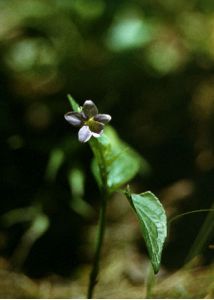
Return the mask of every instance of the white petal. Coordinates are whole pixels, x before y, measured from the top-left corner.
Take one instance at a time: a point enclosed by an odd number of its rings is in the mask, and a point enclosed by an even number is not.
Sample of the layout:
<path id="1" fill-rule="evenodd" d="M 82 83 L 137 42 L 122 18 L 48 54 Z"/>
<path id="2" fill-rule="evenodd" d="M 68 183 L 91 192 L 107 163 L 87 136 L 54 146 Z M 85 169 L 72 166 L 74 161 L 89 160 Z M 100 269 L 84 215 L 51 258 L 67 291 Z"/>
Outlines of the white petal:
<path id="1" fill-rule="evenodd" d="M 84 143 L 88 141 L 91 137 L 92 136 L 92 132 L 90 130 L 88 126 L 85 126 L 81 127 L 81 128 L 78 133 L 78 138 L 80 142 Z"/>
<path id="2" fill-rule="evenodd" d="M 80 126 L 82 125 L 81 114 L 79 113 L 73 112 L 69 112 L 64 115 L 64 116 L 67 122 L 68 121 L 71 125 L 76 126 Z"/>
<path id="3" fill-rule="evenodd" d="M 103 133 L 103 130 L 99 133 L 92 132 L 92 136 L 94 136 L 96 138 L 100 137 Z"/>
<path id="4" fill-rule="evenodd" d="M 94 117 L 94 121 L 95 120 L 104 124 L 105 124 L 111 121 L 111 116 L 107 114 L 98 114 Z"/>

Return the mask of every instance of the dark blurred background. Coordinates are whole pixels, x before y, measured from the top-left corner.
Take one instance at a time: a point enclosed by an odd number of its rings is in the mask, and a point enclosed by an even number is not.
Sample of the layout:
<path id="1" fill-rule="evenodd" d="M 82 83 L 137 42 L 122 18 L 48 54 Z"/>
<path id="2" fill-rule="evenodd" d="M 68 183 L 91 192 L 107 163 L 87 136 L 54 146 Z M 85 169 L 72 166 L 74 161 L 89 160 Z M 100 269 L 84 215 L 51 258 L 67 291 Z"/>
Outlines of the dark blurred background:
<path id="1" fill-rule="evenodd" d="M 211 208 L 213 204 L 214 186 L 214 15 L 214 1 L 210 0 L 144 0 L 122 1 L 107 0 L 0 0 L 0 121 L 1 139 L 0 156 L 1 160 L 0 177 L 1 200 L 0 205 L 1 222 L 0 237 L 0 252 L 13 268 L 37 277 L 53 273 L 68 276 L 80 264 L 88 263 L 91 258 L 90 242 L 86 242 L 90 226 L 96 224 L 99 205 L 99 192 L 90 171 L 91 152 L 87 144 L 82 146 L 77 140 L 77 131 L 66 123 L 63 116 L 70 109 L 67 97 L 69 93 L 81 104 L 87 99 L 92 99 L 101 111 L 112 115 L 112 124 L 122 139 L 133 147 L 146 159 L 150 166 L 150 172 L 137 176 L 133 183 L 136 190 L 141 192 L 150 189 L 158 195 L 166 209 L 169 218 L 186 211 Z M 186 217 L 172 224 L 163 257 L 163 265 L 169 269 L 176 269 L 183 265 L 189 252 L 203 254 L 203 264 L 211 263 L 213 256 L 212 244 L 213 218 L 204 213 Z M 200 229 L 204 238 L 201 246 L 192 248 Z M 144 251 L 143 241 L 136 239 L 139 251 Z"/>

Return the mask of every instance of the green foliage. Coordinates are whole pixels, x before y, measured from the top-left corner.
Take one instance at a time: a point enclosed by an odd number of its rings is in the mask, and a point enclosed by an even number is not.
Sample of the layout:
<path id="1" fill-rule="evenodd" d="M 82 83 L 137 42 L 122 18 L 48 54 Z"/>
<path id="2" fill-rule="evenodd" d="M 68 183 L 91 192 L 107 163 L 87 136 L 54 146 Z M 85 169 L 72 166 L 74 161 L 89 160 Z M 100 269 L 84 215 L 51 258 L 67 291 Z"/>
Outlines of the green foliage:
<path id="1" fill-rule="evenodd" d="M 151 261 L 155 274 L 159 271 L 163 246 L 167 235 L 167 221 L 165 212 L 163 206 L 155 195 L 149 191 L 141 194 L 134 194 L 127 190 L 126 195 L 138 218 L 144 239 L 145 239 L 146 244 Z"/>
<path id="2" fill-rule="evenodd" d="M 116 190 L 133 178 L 135 176 L 142 166 L 147 166 L 146 163 L 139 154 L 123 142 L 112 127 L 106 125 L 105 134 L 98 138 L 92 138 L 89 142 L 90 145 L 94 154 L 94 158 L 92 164 L 92 170 L 99 186 L 106 193 L 110 193 Z M 147 192 L 140 194 L 133 194 L 127 189 L 126 195 L 139 220 L 141 229 L 146 243 L 153 268 L 155 273 L 159 271 L 163 246 L 167 235 L 167 221 L 164 209 L 157 197 L 152 192 Z M 79 106 L 73 98 L 69 98 L 70 102 L 74 111 L 79 111 Z"/>
<path id="3" fill-rule="evenodd" d="M 90 153 L 85 154 L 87 146 L 83 147 L 77 140 L 74 130 L 65 125 L 63 114 L 67 111 L 64 97 L 68 91 L 83 101 L 90 96 L 100 109 L 111 114 L 116 122 L 118 132 L 122 133 L 126 140 L 131 140 L 137 147 L 140 154 L 145 152 L 152 165 L 154 172 L 145 184 L 158 189 L 167 189 L 171 195 L 163 196 L 169 213 L 178 214 L 187 210 L 194 210 L 211 207 L 213 200 L 213 191 L 214 107 L 214 82 L 213 78 L 214 46 L 214 0 L 123 1 L 85 0 L 52 0 L 2 1 L 0 3 L 0 13 L 1 27 L 0 34 L 1 88 L 0 95 L 2 104 L 0 112 L 1 126 L 1 180 L 0 187 L 2 198 L 0 209 L 0 215 L 10 211 L 8 222 L 13 225 L 19 220 L 30 219 L 31 212 L 13 211 L 20 208 L 33 207 L 39 203 L 51 219 L 50 226 L 57 232 L 71 223 L 78 233 L 79 228 L 67 209 L 73 203 L 74 193 L 69 195 L 68 180 L 71 171 L 72 183 L 78 178 L 72 170 L 81 166 L 90 160 Z M 183 219 L 176 227 L 171 227 L 173 234 L 176 238 L 172 241 L 175 251 L 166 253 L 166 267 L 181 266 L 185 259 L 178 248 L 181 242 L 187 254 L 194 241 L 198 229 L 203 222 L 203 215 Z M 176 200 L 181 198 L 178 194 L 185 194 L 185 185 L 175 194 L 168 187 L 183 179 L 190 181 L 194 190 L 194 195 L 189 192 L 188 201 Z M 200 242 L 202 253 L 210 258 L 209 239 L 209 231 L 212 236 L 211 226 L 207 225 L 208 230 L 204 229 L 203 240 L 197 238 L 196 243 Z M 7 245 L 14 245 L 13 234 L 17 237 L 17 229 L 15 224 L 6 235 Z M 56 217 L 62 219 L 61 225 L 54 227 Z M 15 247 L 11 246 L 10 250 L 3 250 L 8 257 Z M 93 203 L 94 193 L 93 187 L 89 187 Z M 52 234 L 52 243 L 57 240 L 57 234 Z M 105 135 L 113 142 L 106 127 Z M 140 178 L 136 178 L 136 184 L 140 185 Z M 63 251 L 58 254 L 67 259 Z M 145 166 L 138 170 L 145 172 Z M 187 230 L 182 231 L 182 223 Z M 79 244 L 75 242 L 76 252 Z M 53 248 L 50 242 L 48 250 Z"/>
<path id="4" fill-rule="evenodd" d="M 83 199 L 84 194 L 85 180 L 84 171 L 79 168 L 74 168 L 68 171 L 68 180 L 71 192 L 72 197 L 72 201 L 70 203 L 71 208 L 76 212 L 81 215 L 85 217 L 88 217 L 93 215 L 93 210 L 91 206 Z"/>
<path id="5" fill-rule="evenodd" d="M 141 169 L 145 169 L 145 172 L 147 172 L 149 168 L 147 162 L 135 151 L 129 146 L 120 139 L 117 134 L 115 130 L 110 126 L 105 126 L 105 134 L 98 138 L 92 138 L 89 143 L 91 147 L 94 154 L 94 159 L 92 162 L 92 171 L 98 184 L 100 188 L 106 190 L 110 193 L 116 190 L 133 178 Z M 69 95 L 68 98 L 72 108 L 76 112 L 80 111 L 80 107 L 76 101 Z"/>
<path id="6" fill-rule="evenodd" d="M 31 207 L 20 208 L 11 210 L 3 215 L 1 216 L 1 220 L 4 225 L 4 226 L 8 227 L 13 225 L 17 223 L 28 222 L 33 220 L 38 214 L 38 207 L 36 206 L 29 206 Z"/>
<path id="7" fill-rule="evenodd" d="M 31 220 L 31 224 L 22 237 L 18 245 L 13 254 L 12 260 L 14 264 L 18 267 L 21 267 L 23 264 L 33 245 L 39 238 L 41 238 L 44 233 L 48 230 L 50 223 L 49 218 L 43 213 L 38 211 L 36 216 Z"/>
<path id="8" fill-rule="evenodd" d="M 94 153 L 95 157 L 92 163 L 92 169 L 99 186 L 106 188 L 110 193 L 116 190 L 133 178 L 142 167 L 148 168 L 146 163 L 142 157 L 135 151 L 121 140 L 113 128 L 108 125 L 105 130 L 105 135 L 103 135 L 97 139 L 93 139 L 90 141 L 90 145 Z"/>
<path id="9" fill-rule="evenodd" d="M 68 99 L 73 111 L 76 112 L 80 112 L 81 109 L 77 102 L 75 101 L 71 95 L 66 96 L 68 97 Z"/>
<path id="10" fill-rule="evenodd" d="M 53 181 L 56 179 L 57 173 L 62 164 L 63 164 L 65 157 L 63 150 L 59 148 L 56 148 L 51 151 L 49 159 L 46 170 L 46 179 L 49 181 Z"/>
<path id="11" fill-rule="evenodd" d="M 187 263 L 192 260 L 195 256 L 201 254 L 206 245 L 211 241 L 214 235 L 214 204 L 213 202 L 211 209 L 206 211 L 209 211 L 203 224 L 200 229 L 194 242 L 192 245 L 187 257 L 186 260 Z"/>

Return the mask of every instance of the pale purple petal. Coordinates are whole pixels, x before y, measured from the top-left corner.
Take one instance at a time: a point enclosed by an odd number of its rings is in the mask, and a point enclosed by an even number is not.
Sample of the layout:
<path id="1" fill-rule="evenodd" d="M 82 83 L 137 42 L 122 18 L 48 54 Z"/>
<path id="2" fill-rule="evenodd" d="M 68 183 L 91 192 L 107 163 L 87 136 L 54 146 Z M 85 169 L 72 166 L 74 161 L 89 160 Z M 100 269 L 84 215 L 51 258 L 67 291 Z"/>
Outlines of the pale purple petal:
<path id="1" fill-rule="evenodd" d="M 94 121 L 95 120 L 104 124 L 105 124 L 111 121 L 111 116 L 107 114 L 98 114 L 94 117 Z"/>
<path id="2" fill-rule="evenodd" d="M 83 105 L 83 113 L 84 113 L 86 117 L 91 118 L 95 116 L 97 113 L 98 115 L 98 110 L 96 106 L 93 101 L 89 100 L 86 100 Z"/>
<path id="3" fill-rule="evenodd" d="M 69 112 L 64 115 L 64 116 L 67 122 L 68 121 L 71 125 L 76 126 L 77 126 L 77 127 L 82 125 L 82 115 L 80 113 L 76 112 Z"/>
<path id="4" fill-rule="evenodd" d="M 91 137 L 92 136 L 92 132 L 90 130 L 88 126 L 84 126 L 79 130 L 78 134 L 78 138 L 80 142 L 84 143 L 88 141 Z"/>

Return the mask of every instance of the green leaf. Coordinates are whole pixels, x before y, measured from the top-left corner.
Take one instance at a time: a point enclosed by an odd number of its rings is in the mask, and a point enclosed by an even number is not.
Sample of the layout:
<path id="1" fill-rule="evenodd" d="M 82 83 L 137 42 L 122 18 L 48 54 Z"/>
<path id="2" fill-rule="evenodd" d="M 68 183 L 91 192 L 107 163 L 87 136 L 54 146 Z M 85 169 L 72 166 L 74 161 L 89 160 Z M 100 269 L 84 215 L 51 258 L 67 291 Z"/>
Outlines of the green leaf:
<path id="1" fill-rule="evenodd" d="M 117 134 L 114 129 L 110 126 L 105 126 L 105 134 L 98 138 L 92 138 L 89 142 L 95 157 L 92 163 L 92 170 L 95 177 L 100 187 L 106 189 L 108 192 L 112 192 L 119 188 L 133 178 L 136 174 L 142 170 L 146 173 L 150 170 L 147 162 L 135 151 L 130 147 L 122 141 L 119 138 Z M 81 108 L 75 100 L 69 95 L 67 96 L 73 111 L 80 112 Z"/>
<path id="2" fill-rule="evenodd" d="M 72 201 L 70 203 L 71 208 L 76 212 L 84 217 L 90 217 L 92 216 L 94 212 L 91 206 L 85 201 L 84 200 L 84 195 L 85 177 L 83 171 L 79 168 L 74 168 L 69 171 L 68 176 L 68 180 L 71 192 L 72 197 Z"/>
<path id="3" fill-rule="evenodd" d="M 66 96 L 68 97 L 68 99 L 73 111 L 76 112 L 80 112 L 81 111 L 81 107 L 79 105 L 73 98 L 70 94 Z"/>
<path id="4" fill-rule="evenodd" d="M 95 159 L 92 164 L 92 170 L 97 181 L 100 186 L 107 189 L 110 192 L 112 192 L 119 188 L 133 178 L 142 167 L 145 166 L 145 169 L 148 169 L 148 165 L 140 155 L 130 147 L 122 141 L 121 141 L 113 128 L 106 125 L 105 132 L 101 137 L 96 139 L 92 138 L 90 141 L 90 145 L 94 153 Z"/>
<path id="5" fill-rule="evenodd" d="M 5 226 L 11 226 L 17 223 L 33 221 L 32 220 L 37 216 L 38 212 L 38 207 L 36 206 L 28 206 L 30 207 L 19 208 L 11 210 L 8 212 L 2 215 L 0 219 Z"/>
<path id="6" fill-rule="evenodd" d="M 127 191 L 125 193 L 138 218 L 143 236 L 145 240 L 148 251 L 153 268 L 155 273 L 159 271 L 163 246 L 167 235 L 167 220 L 164 208 L 158 199 L 154 194 L 149 191 L 141 194 L 134 194 Z"/>
<path id="7" fill-rule="evenodd" d="M 65 157 L 63 150 L 59 148 L 56 148 L 51 151 L 49 159 L 46 170 L 45 177 L 48 181 L 54 181 L 59 170 L 64 161 Z"/>
<path id="8" fill-rule="evenodd" d="M 13 263 L 18 267 L 22 266 L 28 255 L 33 245 L 48 229 L 50 224 L 49 219 L 44 213 L 40 212 L 38 212 L 38 213 L 34 218 L 32 221 L 31 225 L 24 234 L 21 239 L 17 247 L 14 252 L 12 259 Z"/>

